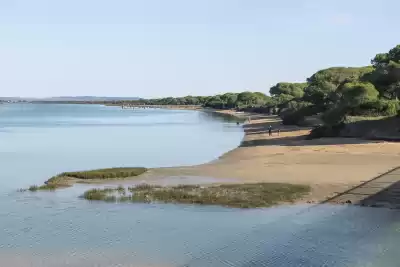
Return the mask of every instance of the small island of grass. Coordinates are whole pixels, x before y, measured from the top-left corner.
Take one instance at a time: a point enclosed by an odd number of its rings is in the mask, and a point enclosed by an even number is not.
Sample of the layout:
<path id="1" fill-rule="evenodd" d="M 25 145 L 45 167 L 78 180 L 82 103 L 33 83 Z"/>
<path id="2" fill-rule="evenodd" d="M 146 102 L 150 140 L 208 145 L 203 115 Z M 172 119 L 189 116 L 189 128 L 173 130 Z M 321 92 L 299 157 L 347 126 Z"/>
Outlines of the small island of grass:
<path id="1" fill-rule="evenodd" d="M 228 184 L 204 186 L 196 185 L 161 186 L 157 185 L 142 184 L 134 187 L 125 188 L 121 186 L 116 188 L 92 189 L 85 192 L 82 197 L 88 200 L 93 200 L 113 202 L 128 202 L 151 203 L 173 203 L 188 204 L 211 205 L 217 205 L 235 208 L 251 208 L 268 207 L 285 202 L 292 202 L 307 194 L 310 190 L 310 186 L 278 183 L 256 183 L 252 184 Z"/>
<path id="2" fill-rule="evenodd" d="M 64 172 L 49 179 L 43 185 L 39 186 L 35 185 L 30 186 L 27 190 L 31 191 L 48 190 L 55 190 L 59 188 L 63 188 L 71 186 L 74 183 L 83 183 L 91 181 L 113 179 L 122 179 L 130 177 L 134 177 L 144 173 L 148 169 L 141 167 L 136 167 L 130 168 L 125 167 L 121 168 L 111 168 L 91 170 L 86 171 L 68 172 Z M 25 191 L 24 189 L 20 191 Z"/>

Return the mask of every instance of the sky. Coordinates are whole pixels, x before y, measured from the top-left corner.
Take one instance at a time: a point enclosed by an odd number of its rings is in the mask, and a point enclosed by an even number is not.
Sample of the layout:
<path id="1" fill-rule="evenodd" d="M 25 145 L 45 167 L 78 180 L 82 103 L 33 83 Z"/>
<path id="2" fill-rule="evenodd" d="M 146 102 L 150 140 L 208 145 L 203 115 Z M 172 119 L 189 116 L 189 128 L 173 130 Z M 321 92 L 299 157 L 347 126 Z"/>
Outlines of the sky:
<path id="1" fill-rule="evenodd" d="M 357 66 L 368 65 L 375 54 L 387 51 L 399 43 L 400 1 L 396 0 L 143 0 L 0 0 L 0 96 L 42 97 L 83 95 L 106 96 L 152 97 L 198 95 L 208 95 L 226 92 L 255 91 L 268 92 L 270 87 L 279 82 L 301 82 L 320 69 L 335 66 Z"/>

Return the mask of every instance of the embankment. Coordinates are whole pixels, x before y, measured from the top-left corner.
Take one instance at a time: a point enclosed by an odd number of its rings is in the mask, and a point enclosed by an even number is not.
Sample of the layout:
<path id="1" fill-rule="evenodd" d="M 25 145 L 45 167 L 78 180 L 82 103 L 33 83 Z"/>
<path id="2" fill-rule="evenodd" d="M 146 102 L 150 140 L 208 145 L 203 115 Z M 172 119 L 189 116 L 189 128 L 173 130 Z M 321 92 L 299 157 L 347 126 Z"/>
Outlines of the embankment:
<path id="1" fill-rule="evenodd" d="M 356 117 L 350 117 L 346 123 L 344 129 L 340 133 L 341 136 L 346 137 L 357 137 L 375 140 L 395 141 L 400 142 L 400 117 L 392 117 L 376 119 L 373 118 L 368 120 L 361 120 Z"/>

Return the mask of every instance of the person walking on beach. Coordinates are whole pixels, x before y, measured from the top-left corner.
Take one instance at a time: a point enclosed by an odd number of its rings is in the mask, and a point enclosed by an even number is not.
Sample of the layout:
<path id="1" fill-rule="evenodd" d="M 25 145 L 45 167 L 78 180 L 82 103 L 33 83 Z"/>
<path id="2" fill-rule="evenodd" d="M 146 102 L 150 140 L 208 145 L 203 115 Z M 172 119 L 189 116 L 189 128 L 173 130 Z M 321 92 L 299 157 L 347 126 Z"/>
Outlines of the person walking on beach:
<path id="1" fill-rule="evenodd" d="M 270 125 L 268 129 L 269 136 L 272 136 L 272 126 Z"/>

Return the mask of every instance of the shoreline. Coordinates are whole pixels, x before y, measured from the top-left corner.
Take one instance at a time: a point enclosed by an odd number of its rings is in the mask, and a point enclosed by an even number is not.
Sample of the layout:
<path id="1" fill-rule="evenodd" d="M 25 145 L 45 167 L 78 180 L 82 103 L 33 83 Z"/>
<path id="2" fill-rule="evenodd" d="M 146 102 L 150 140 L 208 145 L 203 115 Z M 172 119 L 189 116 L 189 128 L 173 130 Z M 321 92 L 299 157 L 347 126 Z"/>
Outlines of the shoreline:
<path id="1" fill-rule="evenodd" d="M 150 180 L 168 179 L 168 177 L 211 177 L 219 180 L 220 184 L 229 183 L 248 183 L 267 182 L 274 183 L 279 182 L 291 184 L 310 185 L 311 193 L 295 202 L 300 203 L 320 203 L 389 171 L 399 166 L 398 159 L 400 155 L 400 144 L 391 142 L 337 137 L 305 140 L 311 128 L 295 126 L 283 126 L 278 116 L 249 113 L 239 113 L 229 110 L 206 110 L 219 114 L 229 115 L 241 119 L 247 119 L 250 115 L 251 121 L 243 124 L 244 136 L 239 146 L 223 154 L 218 158 L 207 163 L 198 165 L 155 168 L 133 179 Z M 281 131 L 279 137 L 275 130 L 272 137 L 268 136 L 267 129 L 269 125 Z"/>
<path id="2" fill-rule="evenodd" d="M 300 203 L 320 203 L 390 170 L 398 166 L 398 159 L 400 155 L 400 143 L 394 143 L 382 141 L 364 140 L 353 138 L 325 138 L 310 140 L 305 139 L 311 128 L 295 126 L 283 126 L 278 116 L 239 112 L 227 110 L 197 109 L 198 111 L 211 112 L 221 115 L 231 116 L 243 121 L 250 117 L 252 121 L 246 121 L 243 125 L 244 136 L 239 146 L 206 163 L 197 165 L 153 168 L 138 176 L 119 179 L 70 180 L 68 184 L 81 183 L 112 185 L 127 184 L 140 181 L 150 182 L 174 178 L 187 178 L 194 179 L 202 177 L 209 177 L 219 181 L 211 184 L 220 184 L 233 183 L 237 184 L 252 183 L 282 183 L 304 185 L 310 186 L 311 193 L 295 202 Z M 280 136 L 275 130 L 271 138 L 268 134 L 268 128 L 270 124 L 274 130 L 280 129 Z"/>

